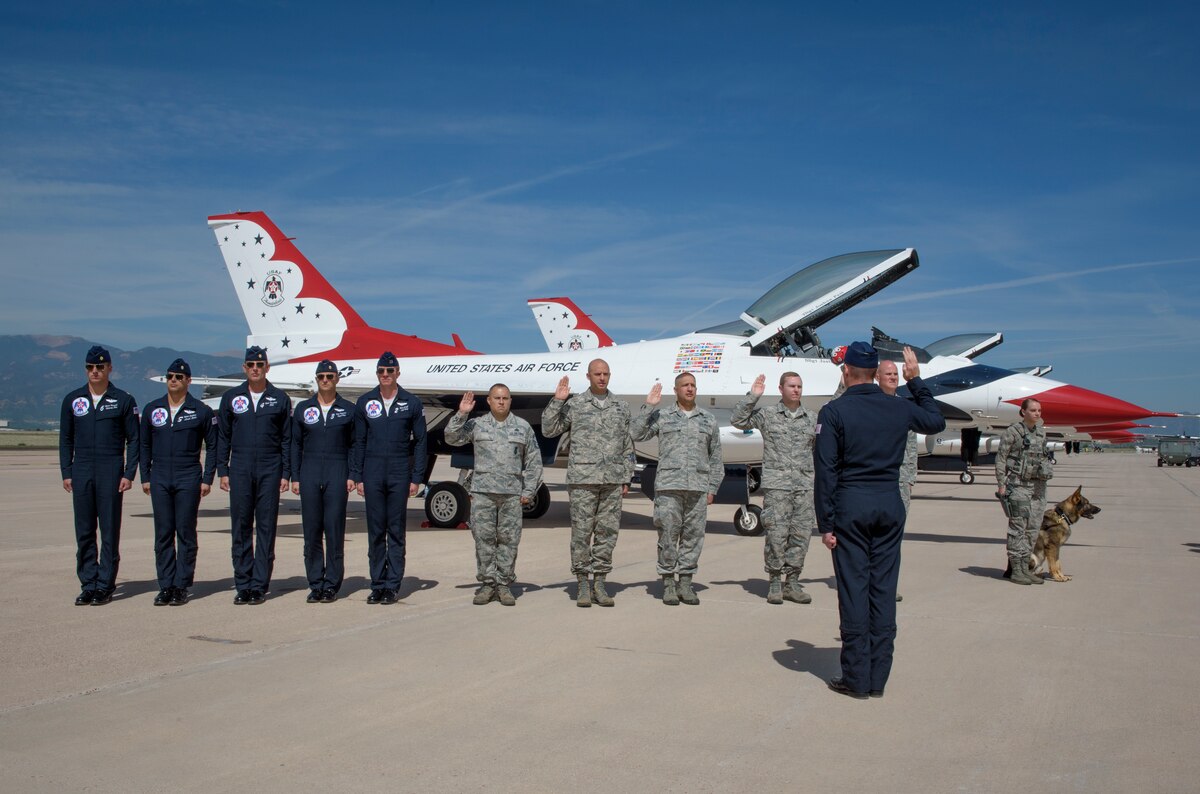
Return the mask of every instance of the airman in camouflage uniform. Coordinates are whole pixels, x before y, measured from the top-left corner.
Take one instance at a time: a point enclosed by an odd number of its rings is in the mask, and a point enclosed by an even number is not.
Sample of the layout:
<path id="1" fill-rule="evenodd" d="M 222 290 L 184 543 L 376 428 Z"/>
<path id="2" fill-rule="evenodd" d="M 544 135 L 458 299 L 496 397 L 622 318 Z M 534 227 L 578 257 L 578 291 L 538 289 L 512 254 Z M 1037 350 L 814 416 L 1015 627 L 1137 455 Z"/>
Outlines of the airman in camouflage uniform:
<path id="1" fill-rule="evenodd" d="M 625 403 L 612 397 L 608 389 L 610 370 L 605 360 L 597 359 L 589 363 L 587 375 L 589 389 L 571 398 L 568 376 L 562 378 L 553 398 L 544 410 L 542 417 L 542 432 L 547 437 L 556 437 L 569 430 L 570 445 L 567 476 L 572 527 L 570 540 L 571 570 L 578 580 L 577 607 L 590 607 L 593 601 L 600 606 L 613 606 L 614 602 L 605 589 L 605 577 L 612 569 L 612 558 L 620 525 L 622 497 L 627 493 L 633 470 L 633 444 L 629 433 L 630 411 Z"/>
<path id="2" fill-rule="evenodd" d="M 718 424 L 712 414 L 696 406 L 696 379 L 690 372 L 682 372 L 675 379 L 676 405 L 661 412 L 657 407 L 661 399 L 662 386 L 656 383 L 648 395 L 642 412 L 631 420 L 631 433 L 635 441 L 643 441 L 657 435 L 659 439 L 659 462 L 656 481 L 654 522 L 659 534 L 657 570 L 664 582 L 663 602 L 668 605 L 700 603 L 692 585 L 703 543 L 707 514 L 707 505 L 711 504 L 724 475 Z"/>
<path id="3" fill-rule="evenodd" d="M 540 484 L 543 472 L 540 451 L 534 432 L 526 421 L 511 414 L 511 395 L 507 385 L 495 384 L 489 391 L 487 400 L 491 413 L 472 419 L 467 418 L 475 403 L 474 392 L 466 392 L 461 400 L 458 413 L 450 419 L 444 434 L 446 442 L 453 446 L 474 445 L 474 471 L 470 487 L 472 498 L 470 524 L 476 547 L 477 579 L 481 584 L 472 602 L 482 606 L 495 599 L 505 606 L 512 606 L 516 603 L 509 586 L 515 577 L 515 565 L 522 526 L 522 505 L 532 500 Z"/>
<path id="4" fill-rule="evenodd" d="M 782 398 L 779 403 L 764 409 L 755 407 L 765 390 L 765 375 L 759 375 L 750 389 L 750 395 L 737 404 L 731 416 L 731 425 L 743 430 L 758 429 L 763 437 L 763 463 L 762 486 L 765 492 L 762 518 L 765 531 L 764 561 L 769 580 L 767 600 L 771 604 L 782 604 L 785 599 L 801 604 L 810 603 L 811 599 L 798 581 L 816 522 L 813 500 L 813 451 L 815 418 L 801 406 L 802 380 L 797 372 L 786 372 L 780 377 L 779 388 Z"/>
<path id="5" fill-rule="evenodd" d="M 1021 405 L 1021 420 L 1008 427 L 1002 434 L 996 457 L 995 469 L 998 486 L 997 494 L 1005 504 L 1008 517 L 1007 548 L 1010 569 L 1004 573 L 1014 583 L 1024 585 L 1044 583 L 1042 577 L 1030 571 L 1029 562 L 1045 510 L 1046 496 L 1046 481 L 1052 477 L 1052 470 L 1046 456 L 1046 438 L 1044 428 L 1040 423 L 1042 411 L 1040 402 L 1028 397 Z"/>

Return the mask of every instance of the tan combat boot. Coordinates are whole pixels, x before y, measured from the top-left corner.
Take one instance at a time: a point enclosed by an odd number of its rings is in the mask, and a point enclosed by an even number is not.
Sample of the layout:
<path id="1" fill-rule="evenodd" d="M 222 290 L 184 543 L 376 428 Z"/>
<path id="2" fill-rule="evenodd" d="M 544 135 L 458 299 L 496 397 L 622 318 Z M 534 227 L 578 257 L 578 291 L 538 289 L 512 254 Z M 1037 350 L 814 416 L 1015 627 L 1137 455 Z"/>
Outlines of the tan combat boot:
<path id="1" fill-rule="evenodd" d="M 663 603 L 667 605 L 679 605 L 680 601 L 677 589 L 676 579 L 674 575 L 668 574 L 662 576 L 664 588 L 662 599 Z"/>
<path id="2" fill-rule="evenodd" d="M 605 574 L 598 574 L 594 576 L 593 588 L 593 602 L 602 607 L 611 607 L 615 605 L 613 598 L 606 593 L 605 584 Z"/>
<path id="3" fill-rule="evenodd" d="M 789 575 L 786 580 L 783 587 L 783 597 L 788 600 L 798 604 L 806 604 L 811 603 L 812 597 L 806 592 L 798 581 L 798 575 Z"/>
<path id="4" fill-rule="evenodd" d="M 766 599 L 768 604 L 779 605 L 783 603 L 781 584 L 781 578 L 779 574 L 771 574 L 770 576 L 767 597 Z"/>
<path id="5" fill-rule="evenodd" d="M 592 605 L 591 588 L 587 574 L 577 574 L 578 589 L 576 603 L 578 607 L 589 607 Z"/>
<path id="6" fill-rule="evenodd" d="M 678 597 L 681 602 L 688 605 L 699 605 L 699 600 L 692 586 L 692 576 L 680 574 L 679 580 Z"/>

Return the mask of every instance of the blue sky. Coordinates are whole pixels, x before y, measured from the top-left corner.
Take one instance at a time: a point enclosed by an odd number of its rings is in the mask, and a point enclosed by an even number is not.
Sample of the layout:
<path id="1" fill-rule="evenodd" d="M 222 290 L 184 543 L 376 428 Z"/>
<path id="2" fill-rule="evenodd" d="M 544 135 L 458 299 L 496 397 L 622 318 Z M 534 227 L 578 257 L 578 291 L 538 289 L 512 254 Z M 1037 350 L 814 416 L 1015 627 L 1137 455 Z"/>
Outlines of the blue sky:
<path id="1" fill-rule="evenodd" d="M 0 14 L 0 253 L 9 290 L 0 333 L 74 334 L 126 348 L 159 345 L 210 352 L 238 349 L 247 333 L 205 217 L 239 209 L 264 209 L 372 325 L 448 341 L 451 331 L 486 353 L 542 349 L 526 298 L 570 295 L 618 342 L 672 335 L 734 318 L 766 289 L 805 264 L 848 251 L 915 246 L 922 268 L 820 331 L 828 345 L 867 337 L 872 325 L 917 345 L 966 331 L 1004 331 L 1006 343 L 980 360 L 1000 366 L 1052 363 L 1052 377 L 1162 410 L 1199 410 L 1200 266 L 1200 49 L 1194 45 L 1200 10 L 1191 4 L 1018 4 L 979 12 L 967 4 L 853 3 L 835 9 L 800 3 L 362 3 L 340 11 L 328 3 L 111 3 L 9 4 Z"/>

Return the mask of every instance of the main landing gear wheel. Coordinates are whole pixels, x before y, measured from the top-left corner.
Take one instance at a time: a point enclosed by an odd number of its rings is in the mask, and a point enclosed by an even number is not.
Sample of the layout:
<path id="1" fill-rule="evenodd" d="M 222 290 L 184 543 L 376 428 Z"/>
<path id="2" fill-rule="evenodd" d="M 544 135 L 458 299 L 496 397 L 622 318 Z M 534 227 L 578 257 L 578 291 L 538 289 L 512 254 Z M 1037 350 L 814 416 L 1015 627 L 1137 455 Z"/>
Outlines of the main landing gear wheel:
<path id="1" fill-rule="evenodd" d="M 468 493 L 459 483 L 450 481 L 439 483 L 429 488 L 425 500 L 425 513 L 431 525 L 440 528 L 455 528 L 468 520 L 470 508 L 470 501 Z"/>
<path id="2" fill-rule="evenodd" d="M 972 484 L 975 480 L 975 475 L 970 471 L 964 471 L 960 474 L 959 479 L 962 484 Z"/>
<path id="3" fill-rule="evenodd" d="M 762 509 L 756 505 L 747 505 L 737 510 L 734 517 L 734 527 L 738 534 L 745 536 L 754 536 L 761 535 L 764 529 L 762 525 L 761 517 Z"/>
<path id="4" fill-rule="evenodd" d="M 543 483 L 539 487 L 530 503 L 522 506 L 522 510 L 524 519 L 537 519 L 544 515 L 547 511 L 550 505 L 551 499 L 550 492 L 547 486 Z"/>

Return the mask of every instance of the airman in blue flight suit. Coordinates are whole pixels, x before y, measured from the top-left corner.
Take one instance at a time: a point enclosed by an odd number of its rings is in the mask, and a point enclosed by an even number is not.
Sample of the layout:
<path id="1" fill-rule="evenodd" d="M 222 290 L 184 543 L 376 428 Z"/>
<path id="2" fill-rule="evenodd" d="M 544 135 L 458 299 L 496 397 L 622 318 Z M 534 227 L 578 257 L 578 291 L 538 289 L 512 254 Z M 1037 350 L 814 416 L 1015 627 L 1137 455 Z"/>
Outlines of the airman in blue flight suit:
<path id="1" fill-rule="evenodd" d="M 351 465 L 351 475 L 355 481 L 357 493 L 365 497 L 367 518 L 369 563 L 372 590 L 366 602 L 373 604 L 395 604 L 405 569 L 407 498 L 416 494 L 424 478 L 427 462 L 426 424 L 420 399 L 397 386 L 399 368 L 397 358 L 388 350 L 377 361 L 378 387 L 359 398 L 355 423 L 355 449 Z"/>
<path id="2" fill-rule="evenodd" d="M 60 421 L 60 466 L 64 490 L 72 494 L 77 545 L 77 572 L 82 588 L 75 605 L 102 605 L 110 602 L 115 589 L 120 557 L 119 550 L 123 493 L 131 488 L 138 464 L 139 438 L 137 408 L 133 397 L 110 383 L 112 357 L 104 347 L 93 346 L 85 356 L 88 384 L 71 392 L 63 400 Z M 100 533 L 99 555 L 96 540 L 97 525 Z"/>
<path id="3" fill-rule="evenodd" d="M 236 592 L 234 604 L 262 604 L 269 588 L 273 565 L 280 494 L 287 490 L 291 476 L 290 446 L 292 429 L 290 400 L 285 393 L 268 382 L 269 363 L 264 348 L 253 346 L 247 349 L 243 366 L 247 381 L 224 393 L 218 411 L 218 453 L 217 468 L 221 489 L 230 493 L 232 559 Z"/>
<path id="4" fill-rule="evenodd" d="M 859 699 L 882 695 L 891 670 L 896 628 L 895 605 L 905 513 L 898 482 L 909 430 L 932 435 L 944 429 L 946 424 L 929 390 L 920 378 L 916 355 L 905 347 L 904 376 L 917 404 L 885 394 L 873 381 L 879 361 L 877 351 L 865 342 L 853 342 L 846 351 L 844 369 L 846 393 L 827 404 L 818 413 L 814 454 L 814 493 L 818 528 L 833 556 L 839 600 L 842 675 L 827 682 L 833 691 Z"/>
<path id="5" fill-rule="evenodd" d="M 327 359 L 319 363 L 316 370 L 318 394 L 297 404 L 293 414 L 292 447 L 292 493 L 300 496 L 304 539 L 304 562 L 310 590 L 307 603 L 333 603 L 344 577 L 344 546 L 347 500 L 355 484 L 349 473 L 349 457 L 355 437 L 355 405 L 337 394 L 338 369 L 335 363 Z"/>
<path id="6" fill-rule="evenodd" d="M 218 430 L 213 409 L 189 394 L 192 370 L 185 360 L 178 358 L 167 367 L 167 395 L 149 402 L 142 414 L 140 467 L 143 493 L 150 495 L 154 518 L 156 571 L 160 591 L 153 603 L 157 605 L 185 605 L 193 581 L 198 547 L 197 524 L 200 500 L 210 493 L 216 467 Z M 202 443 L 205 451 L 203 471 L 200 462 L 200 451 Z"/>

